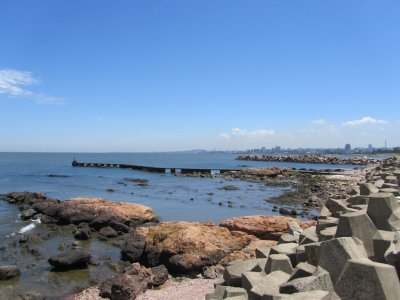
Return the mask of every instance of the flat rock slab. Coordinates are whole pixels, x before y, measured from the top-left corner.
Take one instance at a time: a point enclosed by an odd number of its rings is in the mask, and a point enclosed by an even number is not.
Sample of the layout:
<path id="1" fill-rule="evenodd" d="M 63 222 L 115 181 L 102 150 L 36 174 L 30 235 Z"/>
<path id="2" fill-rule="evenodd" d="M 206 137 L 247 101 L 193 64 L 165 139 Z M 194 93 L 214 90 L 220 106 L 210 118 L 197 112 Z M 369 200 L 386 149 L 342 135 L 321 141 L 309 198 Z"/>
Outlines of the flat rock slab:
<path id="1" fill-rule="evenodd" d="M 43 214 L 57 219 L 60 223 L 69 224 L 69 223 L 78 224 L 82 222 L 90 223 L 92 227 L 96 228 L 97 230 L 110 224 L 111 223 L 127 223 L 132 222 L 141 223 L 157 221 L 157 218 L 152 209 L 146 206 L 140 204 L 119 202 L 113 202 L 99 198 L 74 198 L 65 201 L 45 200 L 38 202 L 34 206 L 35 210 Z"/>
<path id="2" fill-rule="evenodd" d="M 219 226 L 227 228 L 231 231 L 241 231 L 255 236 L 261 239 L 272 240 L 278 240 L 280 236 L 288 232 L 287 222 L 296 222 L 301 228 L 305 229 L 315 224 L 315 222 L 311 221 L 307 222 L 298 220 L 290 217 L 282 216 L 277 216 L 257 215 L 255 216 L 247 216 L 228 219 L 222 222 Z"/>
<path id="3" fill-rule="evenodd" d="M 60 254 L 58 254 L 51 257 L 50 257 L 48 261 L 50 265 L 57 269 L 63 270 L 70 269 L 76 269 L 83 268 L 87 267 L 90 260 L 91 260 L 91 256 L 88 252 L 80 250 L 69 250 L 65 252 Z"/>

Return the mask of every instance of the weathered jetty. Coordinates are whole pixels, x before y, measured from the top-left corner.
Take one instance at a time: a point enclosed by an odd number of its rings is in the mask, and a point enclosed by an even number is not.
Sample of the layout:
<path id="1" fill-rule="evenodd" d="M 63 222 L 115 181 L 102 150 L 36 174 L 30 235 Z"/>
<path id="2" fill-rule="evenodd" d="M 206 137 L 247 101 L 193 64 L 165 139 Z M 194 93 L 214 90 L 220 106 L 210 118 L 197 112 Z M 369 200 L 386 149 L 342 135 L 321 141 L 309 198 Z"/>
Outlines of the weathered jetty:
<path id="1" fill-rule="evenodd" d="M 170 173 L 175 174 L 173 173 L 191 174 L 195 173 L 212 174 L 222 174 L 226 172 L 235 171 L 239 171 L 242 169 L 225 169 L 217 168 L 213 169 L 207 168 L 167 168 L 159 167 L 143 166 L 126 164 L 112 163 L 89 163 L 79 162 L 73 159 L 72 164 L 73 167 L 82 167 L 105 168 L 115 168 L 135 170 L 146 172 L 161 173 Z"/>

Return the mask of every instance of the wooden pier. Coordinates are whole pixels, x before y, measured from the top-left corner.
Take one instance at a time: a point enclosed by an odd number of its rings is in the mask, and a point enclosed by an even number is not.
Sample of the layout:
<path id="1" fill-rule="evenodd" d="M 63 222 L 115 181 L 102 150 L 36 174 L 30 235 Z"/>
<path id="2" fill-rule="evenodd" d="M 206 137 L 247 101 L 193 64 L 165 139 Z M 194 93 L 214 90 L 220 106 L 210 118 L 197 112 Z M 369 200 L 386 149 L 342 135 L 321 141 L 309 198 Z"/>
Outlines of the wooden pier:
<path id="1" fill-rule="evenodd" d="M 205 168 L 167 168 L 144 166 L 135 165 L 112 163 L 84 163 L 73 160 L 71 165 L 74 167 L 82 167 L 105 168 L 114 168 L 127 169 L 141 171 L 145 172 L 162 173 L 169 173 L 176 174 L 174 173 L 191 174 L 195 173 L 212 174 L 222 174 L 226 172 L 235 171 L 239 171 L 242 169 L 225 169 L 217 168 L 213 169 Z"/>

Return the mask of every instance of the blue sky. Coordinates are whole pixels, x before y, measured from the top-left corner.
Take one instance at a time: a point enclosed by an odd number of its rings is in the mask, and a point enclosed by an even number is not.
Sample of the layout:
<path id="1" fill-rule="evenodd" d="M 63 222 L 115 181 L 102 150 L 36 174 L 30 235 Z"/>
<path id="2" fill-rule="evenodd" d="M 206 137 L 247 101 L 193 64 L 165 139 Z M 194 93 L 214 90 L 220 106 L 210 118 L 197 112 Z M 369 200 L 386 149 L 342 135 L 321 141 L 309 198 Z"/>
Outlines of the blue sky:
<path id="1" fill-rule="evenodd" d="M 154 151 L 196 149 L 241 149 L 257 147 L 343 147 L 346 142 L 356 146 L 383 146 L 386 138 L 389 146 L 400 146 L 400 1 L 294 1 L 217 1 L 119 1 L 79 0 L 59 1 L 49 0 L 25 1 L 0 1 L 0 151 Z"/>

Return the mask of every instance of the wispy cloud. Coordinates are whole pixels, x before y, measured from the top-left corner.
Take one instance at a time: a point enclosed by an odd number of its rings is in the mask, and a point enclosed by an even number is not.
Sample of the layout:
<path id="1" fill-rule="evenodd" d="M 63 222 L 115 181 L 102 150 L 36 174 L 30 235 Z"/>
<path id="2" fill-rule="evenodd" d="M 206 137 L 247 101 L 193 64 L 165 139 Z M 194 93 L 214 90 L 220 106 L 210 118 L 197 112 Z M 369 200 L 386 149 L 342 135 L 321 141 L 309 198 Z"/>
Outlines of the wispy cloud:
<path id="1" fill-rule="evenodd" d="M 317 125 L 322 125 L 326 124 L 326 120 L 324 119 L 317 119 L 319 120 L 314 120 L 310 122 Z"/>
<path id="2" fill-rule="evenodd" d="M 29 86 L 39 85 L 40 80 L 34 77 L 32 73 L 27 71 L 22 71 L 10 69 L 0 69 L 0 94 L 4 94 L 13 97 L 29 97 L 35 100 L 38 104 L 63 104 L 65 99 L 58 97 L 48 96 L 44 94 L 40 93 L 35 93 L 28 89 Z"/>
<path id="3" fill-rule="evenodd" d="M 389 122 L 386 122 L 388 121 L 375 119 L 371 117 L 364 117 L 362 118 L 357 120 L 353 120 L 349 121 L 343 123 L 344 126 L 358 126 L 370 124 L 385 124 Z"/>
<path id="4" fill-rule="evenodd" d="M 311 123 L 319 125 L 323 125 L 326 124 L 326 120 L 324 119 L 319 119 L 311 121 Z"/>
<path id="5" fill-rule="evenodd" d="M 245 129 L 235 128 L 234 128 L 228 133 L 224 133 L 220 134 L 220 137 L 224 139 L 229 139 L 233 137 L 246 137 L 263 138 L 271 136 L 273 136 L 276 134 L 274 130 L 261 129 L 257 130 L 249 131 Z"/>

